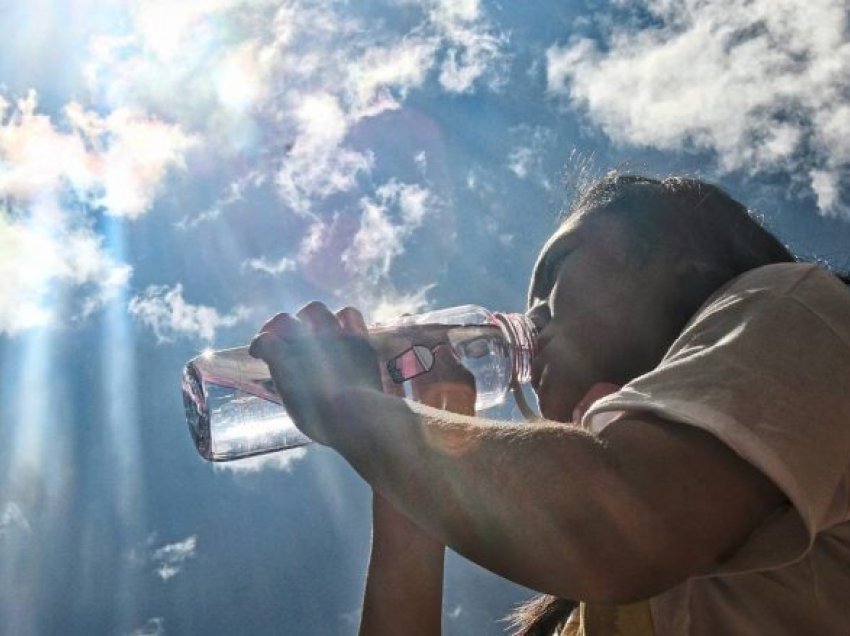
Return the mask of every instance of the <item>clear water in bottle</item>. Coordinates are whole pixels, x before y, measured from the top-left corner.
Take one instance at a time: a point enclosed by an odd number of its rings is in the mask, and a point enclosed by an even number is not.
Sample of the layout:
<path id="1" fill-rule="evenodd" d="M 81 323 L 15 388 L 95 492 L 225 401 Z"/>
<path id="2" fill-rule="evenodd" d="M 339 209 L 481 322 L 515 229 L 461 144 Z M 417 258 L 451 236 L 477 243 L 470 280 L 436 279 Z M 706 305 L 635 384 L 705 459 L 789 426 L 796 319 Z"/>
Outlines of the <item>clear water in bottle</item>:
<path id="1" fill-rule="evenodd" d="M 449 345 L 460 361 L 476 378 L 476 410 L 483 410 L 501 403 L 512 382 L 525 382 L 529 379 L 531 358 L 534 352 L 536 331 L 528 318 L 521 314 L 495 314 L 481 307 L 468 305 L 401 318 L 390 324 L 370 328 L 369 338 L 380 362 L 395 381 L 408 386 L 411 379 L 430 370 L 433 363 L 433 349 L 439 345 Z M 297 429 L 281 404 L 265 363 L 250 356 L 246 347 L 203 353 L 184 367 L 182 387 L 187 420 L 195 444 L 201 456 L 212 461 L 224 461 L 301 446 L 312 441 Z"/>

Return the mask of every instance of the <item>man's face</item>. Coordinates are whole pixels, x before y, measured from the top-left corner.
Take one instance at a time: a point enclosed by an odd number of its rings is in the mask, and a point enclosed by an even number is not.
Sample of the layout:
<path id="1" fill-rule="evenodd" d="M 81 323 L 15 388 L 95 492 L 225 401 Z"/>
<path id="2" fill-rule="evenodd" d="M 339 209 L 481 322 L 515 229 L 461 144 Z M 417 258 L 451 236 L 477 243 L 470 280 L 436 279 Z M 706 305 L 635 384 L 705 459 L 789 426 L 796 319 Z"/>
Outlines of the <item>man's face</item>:
<path id="1" fill-rule="evenodd" d="M 547 307 L 552 316 L 540 332 L 538 352 L 532 364 L 532 384 L 538 396 L 541 412 L 549 419 L 566 422 L 571 420 L 573 409 L 592 386 L 600 382 L 622 384 L 651 368 L 666 348 L 670 335 L 664 309 L 664 295 L 671 292 L 671 278 L 656 261 L 642 265 L 629 258 L 624 225 L 611 215 L 593 213 L 569 219 L 545 245 L 535 267 L 530 294 L 530 311 L 545 316 Z"/>

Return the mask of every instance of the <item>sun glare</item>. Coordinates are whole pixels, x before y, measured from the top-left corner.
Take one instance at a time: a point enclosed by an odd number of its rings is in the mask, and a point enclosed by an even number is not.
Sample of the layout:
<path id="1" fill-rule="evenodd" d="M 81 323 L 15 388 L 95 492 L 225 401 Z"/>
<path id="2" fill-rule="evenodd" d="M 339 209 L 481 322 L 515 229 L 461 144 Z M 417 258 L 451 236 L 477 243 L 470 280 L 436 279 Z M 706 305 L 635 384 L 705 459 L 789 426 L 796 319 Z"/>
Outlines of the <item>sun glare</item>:
<path id="1" fill-rule="evenodd" d="M 244 46 L 230 53 L 222 62 L 215 73 L 213 81 L 219 102 L 229 110 L 238 114 L 243 113 L 251 109 L 261 95 L 264 82 L 260 74 L 254 48 L 249 46 Z"/>

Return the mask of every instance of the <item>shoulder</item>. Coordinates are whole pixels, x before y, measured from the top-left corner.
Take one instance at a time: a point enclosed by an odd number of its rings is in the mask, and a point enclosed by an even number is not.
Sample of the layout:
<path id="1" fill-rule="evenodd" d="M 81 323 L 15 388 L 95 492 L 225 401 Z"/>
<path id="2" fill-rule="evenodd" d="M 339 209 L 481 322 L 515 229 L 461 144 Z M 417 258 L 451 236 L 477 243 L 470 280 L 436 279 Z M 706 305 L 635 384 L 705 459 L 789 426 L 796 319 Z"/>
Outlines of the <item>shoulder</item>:
<path id="1" fill-rule="evenodd" d="M 714 294 L 705 305 L 708 306 L 720 299 L 735 295 L 750 294 L 777 297 L 804 297 L 812 293 L 820 293 L 850 303 L 850 292 L 845 284 L 835 275 L 816 263 L 774 263 L 745 272 L 725 285 Z"/>
<path id="2" fill-rule="evenodd" d="M 783 317 L 795 313 L 806 313 L 812 321 L 825 323 L 834 330 L 846 336 L 850 343 L 850 288 L 832 273 L 815 263 L 776 263 L 751 270 L 737 277 L 715 292 L 694 315 L 685 330 L 707 324 L 751 319 L 760 315 L 769 314 L 772 320 L 782 321 Z"/>

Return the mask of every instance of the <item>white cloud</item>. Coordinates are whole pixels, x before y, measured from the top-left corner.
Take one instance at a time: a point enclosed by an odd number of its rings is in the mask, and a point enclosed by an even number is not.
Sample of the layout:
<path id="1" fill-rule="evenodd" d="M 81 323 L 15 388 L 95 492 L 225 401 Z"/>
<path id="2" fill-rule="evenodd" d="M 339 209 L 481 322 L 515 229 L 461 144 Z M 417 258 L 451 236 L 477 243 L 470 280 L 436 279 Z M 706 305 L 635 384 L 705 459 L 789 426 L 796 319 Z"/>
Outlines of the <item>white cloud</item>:
<path id="1" fill-rule="evenodd" d="M 277 260 L 270 260 L 264 257 L 247 259 L 243 264 L 243 267 L 253 270 L 263 272 L 270 275 L 275 276 L 285 272 L 293 271 L 297 267 L 297 262 L 293 259 L 289 257 L 283 257 Z"/>
<path id="2" fill-rule="evenodd" d="M 152 551 L 150 555 L 150 560 L 155 566 L 155 572 L 164 582 L 176 576 L 180 572 L 187 561 L 195 557 L 197 542 L 197 535 L 192 535 L 183 540 L 162 546 Z"/>
<path id="3" fill-rule="evenodd" d="M 841 177 L 835 171 L 821 170 L 812 170 L 810 173 L 811 184 L 817 200 L 818 208 L 826 212 L 830 212 L 836 209 L 839 199 Z"/>
<path id="4" fill-rule="evenodd" d="M 364 272 L 376 279 L 388 275 L 393 260 L 405 251 L 405 242 L 421 225 L 425 216 L 438 204 L 434 196 L 427 188 L 414 184 L 403 184 L 392 181 L 378 188 L 375 198 L 366 198 L 361 201 L 362 213 L 360 227 L 354 236 L 350 247 L 344 251 L 341 258 L 348 271 Z"/>
<path id="5" fill-rule="evenodd" d="M 308 449 L 304 447 L 298 447 L 286 451 L 261 455 L 233 461 L 214 463 L 214 470 L 239 474 L 254 474 L 262 471 L 271 470 L 289 473 L 293 470 L 295 464 L 305 457 Z"/>
<path id="6" fill-rule="evenodd" d="M 425 285 L 397 291 L 389 282 L 389 270 L 420 225 L 416 197 L 428 191 L 418 186 L 385 186 L 373 196 L 364 198 L 360 228 L 352 240 L 344 228 L 336 232 L 338 219 L 347 220 L 338 208 L 331 211 L 319 204 L 334 196 L 359 192 L 368 188 L 379 157 L 357 137 L 364 121 L 404 107 L 409 95 L 426 87 L 456 93 L 500 89 L 508 70 L 507 35 L 496 26 L 483 2 L 431 0 L 387 7 L 387 20 L 358 17 L 360 9 L 349 3 L 292 0 L 282 3 L 269 0 L 207 0 L 179 10 L 161 32 L 154 27 L 168 11 L 164 0 L 144 0 L 133 13 L 125 33 L 100 37 L 92 43 L 87 75 L 92 93 L 112 105 L 166 113 L 194 136 L 215 161 L 236 157 L 273 182 L 285 209 L 309 219 L 308 229 L 296 254 L 256 255 L 244 267 L 275 274 L 302 263 L 324 264 L 325 257 L 345 255 L 345 270 L 333 293 L 345 288 L 347 302 L 369 297 L 383 307 L 413 308 L 425 302 Z M 179 224 L 185 230 L 220 215 L 224 206 L 215 206 Z M 381 299 L 369 288 L 378 284 L 388 290 Z M 148 314 L 165 317 L 161 302 Z M 415 163 L 425 171 L 424 155 Z M 169 289 L 158 290 L 162 301 Z"/>
<path id="7" fill-rule="evenodd" d="M 275 154 L 273 171 L 284 203 L 298 214 L 311 216 L 316 201 L 356 188 L 360 180 L 373 169 L 375 158 L 370 152 L 352 147 L 349 132 L 363 120 L 401 107 L 410 92 L 421 87 L 435 72 L 445 91 L 470 92 L 481 86 L 492 89 L 501 83 L 507 59 L 503 51 L 507 38 L 492 25 L 479 2 L 467 0 L 459 4 L 442 0 L 397 7 L 404 19 L 377 22 L 357 17 L 349 4 L 294 0 L 282 3 L 265 0 L 206 0 L 172 10 L 165 0 L 143 0 L 133 11 L 127 33 L 100 37 L 93 40 L 87 74 L 92 91 L 112 104 L 148 108 L 167 113 L 215 147 L 227 153 Z"/>
<path id="8" fill-rule="evenodd" d="M 348 223 L 338 212 L 329 220 L 317 220 L 310 224 L 293 256 L 278 261 L 262 258 L 254 259 L 253 269 L 273 271 L 302 266 L 308 270 L 320 270 L 325 275 L 329 269 L 335 268 L 332 277 L 335 286 L 330 292 L 343 298 L 345 303 L 360 307 L 369 322 L 384 321 L 404 313 L 415 313 L 428 305 L 428 294 L 433 284 L 420 285 L 412 290 L 399 290 L 393 283 L 390 275 L 394 261 L 405 252 L 408 243 L 414 237 L 428 215 L 433 213 L 444 205 L 430 190 L 421 185 L 402 183 L 392 180 L 376 188 L 374 196 L 360 199 L 361 215 L 358 230 L 351 237 Z M 341 242 L 346 245 L 341 254 L 338 250 Z"/>
<path id="9" fill-rule="evenodd" d="M 249 3 L 242 0 L 195 0 L 190 3 L 174 3 L 167 0 L 138 0 L 132 5 L 136 27 L 145 45 L 156 57 L 164 62 L 175 62 L 190 38 L 201 32 L 207 18 L 221 13 L 228 9 Z"/>
<path id="10" fill-rule="evenodd" d="M 31 527 L 26 517 L 16 502 L 7 502 L 0 510 L 0 538 L 17 530 L 29 535 L 31 532 Z"/>
<path id="11" fill-rule="evenodd" d="M 322 248 L 326 241 L 328 230 L 328 224 L 322 221 L 318 221 L 311 224 L 301 241 L 298 257 L 299 261 L 309 260 L 313 256 Z"/>
<path id="12" fill-rule="evenodd" d="M 72 101 L 64 107 L 65 128 L 58 126 L 49 116 L 37 113 L 37 94 L 31 90 L 25 98 L 18 100 L 14 109 L 0 105 L 0 159 L 5 165 L 0 177 L 0 197 L 10 198 L 24 207 L 33 201 L 56 200 L 68 195 L 104 208 L 108 214 L 135 218 L 149 210 L 166 173 L 170 168 L 182 166 L 183 154 L 191 144 L 191 139 L 176 126 L 167 124 L 128 109 L 118 109 L 103 117 Z"/>
<path id="13" fill-rule="evenodd" d="M 234 180 L 226 186 L 222 195 L 214 203 L 211 207 L 196 214 L 188 214 L 174 224 L 179 230 L 187 230 L 192 229 L 202 224 L 210 222 L 220 217 L 223 211 L 245 199 L 245 191 L 261 187 L 266 182 L 266 177 L 260 170 L 251 170 L 246 174 Z"/>
<path id="14" fill-rule="evenodd" d="M 128 311 L 147 326 L 153 330 L 160 342 L 169 342 L 180 336 L 196 337 L 209 342 L 215 338 L 216 331 L 221 328 L 231 327 L 250 317 L 251 312 L 243 306 L 236 306 L 228 313 L 222 314 L 211 306 L 189 304 L 184 298 L 182 284 L 177 283 L 174 287 L 162 286 L 150 286 L 140 295 L 136 296 L 129 302 Z"/>
<path id="15" fill-rule="evenodd" d="M 646 0 L 636 4 L 652 13 L 655 25 L 636 30 L 633 21 L 613 27 L 602 46 L 583 38 L 547 51 L 547 90 L 578 105 L 616 142 L 667 150 L 706 149 L 716 152 L 721 170 L 784 171 L 809 179 L 823 212 L 848 214 L 838 209 L 841 193 L 850 181 L 850 110 L 844 99 L 850 87 L 850 46 L 846 6 L 833 0 L 813 0 L 804 4 L 795 0 L 735 0 L 721 4 L 696 0 Z"/>
<path id="16" fill-rule="evenodd" d="M 116 110 L 100 120 L 77 104 L 71 103 L 65 108 L 68 119 L 75 126 L 94 123 L 94 128 L 77 128 L 85 134 L 87 145 L 105 148 L 91 158 L 96 178 L 102 189 L 102 195 L 96 198 L 96 204 L 104 206 L 112 215 L 137 218 L 149 210 L 168 169 L 182 168 L 184 154 L 193 141 L 176 126 L 166 124 L 136 112 L 125 109 Z"/>
<path id="17" fill-rule="evenodd" d="M 148 619 L 145 624 L 129 633 L 128 636 L 163 636 L 166 634 L 165 625 L 165 619 L 161 617 L 153 617 Z"/>
<path id="18" fill-rule="evenodd" d="M 214 221 L 220 217 L 225 206 L 217 203 L 211 207 L 200 212 L 192 216 L 189 215 L 185 216 L 174 224 L 177 229 L 182 230 L 189 230 L 197 227 L 200 225 Z"/>
<path id="19" fill-rule="evenodd" d="M 308 264 L 325 249 L 329 234 L 338 218 L 336 215 L 331 221 L 317 220 L 311 223 L 302 237 L 297 250 L 294 256 L 284 256 L 274 260 L 264 256 L 249 259 L 243 262 L 243 267 L 275 276 L 288 271 L 293 271 L 300 265 Z"/>
<path id="20" fill-rule="evenodd" d="M 431 11 L 430 18 L 440 34 L 445 38 L 447 50 L 440 69 L 439 80 L 444 89 L 450 92 L 463 93 L 470 92 L 479 81 L 485 80 L 491 88 L 498 88 L 504 81 L 503 70 L 507 61 L 504 51 L 507 40 L 507 35 L 495 31 L 485 18 L 479 0 L 438 0 Z"/>
<path id="21" fill-rule="evenodd" d="M 406 313 L 416 313 L 428 306 L 427 296 L 434 285 L 424 285 L 412 292 L 400 292 L 390 280 L 390 271 L 394 260 L 405 252 L 406 244 L 420 227 L 426 217 L 442 204 L 428 188 L 415 184 L 406 184 L 390 181 L 377 189 L 375 197 L 361 200 L 362 215 L 359 228 L 348 247 L 342 254 L 341 259 L 352 280 L 345 287 L 346 302 L 355 304 L 363 308 L 365 318 L 369 323 L 384 322 Z"/>
<path id="22" fill-rule="evenodd" d="M 103 209 L 107 214 L 135 218 L 149 210 L 169 169 L 182 165 L 183 154 L 192 141 L 178 128 L 124 108 L 103 116 L 72 102 L 66 105 L 60 121 L 38 112 L 37 94 L 33 90 L 14 104 L 0 97 L 0 201 L 0 332 L 12 333 L 53 323 L 56 301 L 66 289 L 75 290 L 72 314 L 65 309 L 65 320 L 86 316 L 115 295 L 128 282 L 132 268 L 112 258 L 104 246 L 102 237 L 92 228 L 92 208 Z"/>
<path id="23" fill-rule="evenodd" d="M 463 612 L 462 605 L 458 604 L 454 608 L 447 612 L 447 617 L 451 620 L 456 620 L 460 617 Z"/>
<path id="24" fill-rule="evenodd" d="M 369 172 L 374 162 L 373 154 L 354 151 L 343 146 L 350 124 L 348 117 L 337 97 L 327 92 L 303 96 L 302 101 L 293 114 L 297 126 L 294 144 L 286 156 L 277 177 L 281 197 L 296 213 L 305 214 L 310 212 L 312 198 L 324 198 L 335 193 L 351 190 L 356 185 L 358 175 Z"/>
<path id="25" fill-rule="evenodd" d="M 128 282 L 132 268 L 116 261 L 104 250 L 102 238 L 90 229 L 48 200 L 44 202 L 34 202 L 28 210 L 17 215 L 6 209 L 0 211 L 0 332 L 15 334 L 23 330 L 57 323 L 56 302 L 61 288 L 75 288 L 78 293 L 74 317 L 87 315 L 114 296 Z"/>
<path id="26" fill-rule="evenodd" d="M 7 101 L 0 102 L 0 158 L 5 166 L 0 176 L 0 196 L 26 201 L 47 197 L 55 197 L 62 188 L 70 187 L 80 190 L 93 190 L 97 183 L 92 169 L 95 158 L 89 155 L 83 138 L 79 135 L 58 130 L 48 116 L 37 114 L 37 93 L 31 90 L 26 97 L 18 100 L 13 110 Z"/>
<path id="27" fill-rule="evenodd" d="M 516 176 L 522 179 L 528 177 L 530 170 L 535 158 L 533 149 L 529 146 L 518 146 L 508 155 L 508 167 Z"/>
<path id="28" fill-rule="evenodd" d="M 348 68 L 349 77 L 357 100 L 359 114 L 376 114 L 385 110 L 393 110 L 400 107 L 400 99 L 406 97 L 411 90 L 422 86 L 433 63 L 440 42 L 435 38 L 421 37 L 417 36 L 404 39 L 386 46 L 372 47 L 365 50 L 359 65 Z"/>
<path id="29" fill-rule="evenodd" d="M 520 143 L 508 154 L 508 169 L 521 179 L 533 179 L 546 189 L 551 189 L 552 185 L 544 169 L 544 159 L 546 151 L 554 144 L 555 136 L 551 129 L 539 126 L 535 127 L 521 126 L 512 131 L 512 136 L 520 138 Z"/>
<path id="30" fill-rule="evenodd" d="M 428 295 L 434 285 L 430 284 L 408 293 L 398 292 L 392 285 L 384 285 L 380 286 L 366 285 L 352 290 L 354 299 L 364 308 L 364 316 L 369 324 L 386 322 L 405 314 L 415 314 L 425 310 L 429 307 Z"/>
<path id="31" fill-rule="evenodd" d="M 428 294 L 435 285 L 426 283 L 411 291 L 400 291 L 391 280 L 391 270 L 394 261 L 405 252 L 407 244 L 421 227 L 426 217 L 443 205 L 430 190 L 420 185 L 399 183 L 393 180 L 377 188 L 375 196 L 362 198 L 360 225 L 349 242 L 347 232 L 343 240 L 349 243 L 340 256 L 336 251 L 343 224 L 338 214 L 329 221 L 318 220 L 310 224 L 293 257 L 285 256 L 278 260 L 261 257 L 246 261 L 245 267 L 275 275 L 302 266 L 309 268 L 315 261 L 333 266 L 341 261 L 343 267 L 333 277 L 340 286 L 330 291 L 343 298 L 345 303 L 361 307 L 368 322 L 386 321 L 404 313 L 415 313 L 428 306 Z"/>
<path id="32" fill-rule="evenodd" d="M 425 151 L 421 151 L 416 153 L 414 157 L 414 162 L 420 174 L 420 175 L 424 176 L 427 172 L 428 166 L 428 160 L 427 155 Z"/>
<path id="33" fill-rule="evenodd" d="M 252 145 L 258 133 L 257 116 L 271 86 L 270 69 L 262 49 L 273 36 L 271 31 L 276 3 L 252 0 L 201 0 L 176 4 L 162 0 L 141 0 L 130 4 L 124 17 L 125 31 L 97 35 L 89 41 L 90 56 L 84 71 L 91 92 L 100 103 L 163 113 L 180 122 L 184 129 L 193 131 L 211 151 L 226 149 L 238 154 Z"/>

